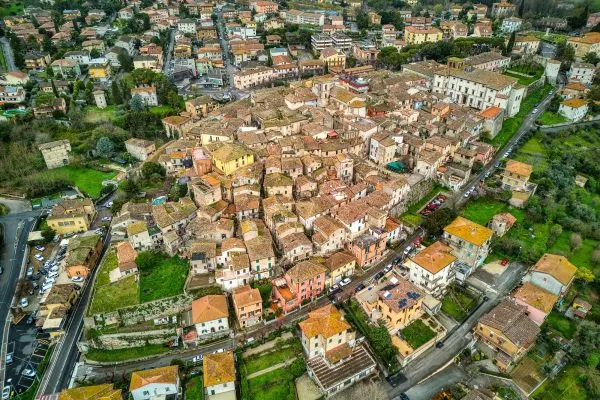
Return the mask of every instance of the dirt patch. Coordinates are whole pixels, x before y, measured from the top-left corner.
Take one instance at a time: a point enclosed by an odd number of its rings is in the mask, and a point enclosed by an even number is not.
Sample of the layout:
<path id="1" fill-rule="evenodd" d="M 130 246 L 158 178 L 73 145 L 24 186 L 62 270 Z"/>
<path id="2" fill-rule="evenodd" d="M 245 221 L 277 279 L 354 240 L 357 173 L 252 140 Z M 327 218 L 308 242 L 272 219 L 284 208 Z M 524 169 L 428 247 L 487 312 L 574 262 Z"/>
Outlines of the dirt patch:
<path id="1" fill-rule="evenodd" d="M 322 393 L 320 391 L 318 387 L 310 378 L 307 374 L 305 374 L 296 380 L 296 388 L 298 400 L 316 400 L 322 397 Z"/>
<path id="2" fill-rule="evenodd" d="M 535 362 L 528 357 L 526 357 L 516 366 L 511 375 L 513 380 L 524 392 L 529 394 L 543 379 L 543 375 Z"/>

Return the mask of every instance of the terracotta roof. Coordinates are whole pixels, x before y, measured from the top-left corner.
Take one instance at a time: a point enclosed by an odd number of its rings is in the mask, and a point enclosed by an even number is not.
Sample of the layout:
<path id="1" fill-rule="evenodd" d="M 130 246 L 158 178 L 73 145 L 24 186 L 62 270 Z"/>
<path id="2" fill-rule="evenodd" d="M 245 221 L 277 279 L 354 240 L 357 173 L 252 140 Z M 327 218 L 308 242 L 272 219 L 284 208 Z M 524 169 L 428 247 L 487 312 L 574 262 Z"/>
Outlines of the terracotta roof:
<path id="1" fill-rule="evenodd" d="M 310 313 L 307 319 L 299 323 L 300 329 L 307 338 L 312 338 L 319 335 L 328 338 L 350 329 L 350 325 L 344 320 L 342 315 L 338 309 L 333 305 L 329 304 Z"/>
<path id="2" fill-rule="evenodd" d="M 58 396 L 58 400 L 118 400 L 122 399 L 122 395 L 121 390 L 114 389 L 113 384 L 99 384 L 101 385 L 86 386 L 62 390 Z"/>
<path id="3" fill-rule="evenodd" d="M 437 240 L 436 242 L 424 249 L 415 256 L 410 259 L 417 264 L 434 275 L 452 263 L 457 259 L 452 253 L 452 249 L 448 246 Z"/>
<path id="4" fill-rule="evenodd" d="M 133 372 L 131 376 L 131 381 L 129 389 L 130 392 L 148 385 L 156 383 L 166 383 L 175 384 L 179 382 L 178 367 L 179 366 L 176 365 L 170 366 L 140 371 Z"/>
<path id="5" fill-rule="evenodd" d="M 491 327 L 500 331 L 508 339 L 514 344 L 521 347 L 525 347 L 532 343 L 540 332 L 540 328 L 527 316 L 525 307 L 518 304 L 508 299 L 504 299 L 503 301 L 480 319 L 478 323 Z"/>
<path id="6" fill-rule="evenodd" d="M 225 352 L 221 353 L 208 354 L 204 356 L 203 361 L 204 386 L 205 388 L 235 381 L 235 368 L 233 354 L 232 352 Z"/>
<path id="7" fill-rule="evenodd" d="M 333 271 L 347 264 L 352 262 L 356 262 L 356 258 L 351 254 L 344 251 L 340 251 L 333 254 L 328 258 L 327 258 L 325 262 L 325 266 L 331 271 Z"/>
<path id="8" fill-rule="evenodd" d="M 117 256 L 118 262 L 118 268 L 122 271 L 126 271 L 132 269 L 137 268 L 135 260 L 137 256 L 137 252 L 133 248 L 130 242 L 125 240 L 118 243 L 116 247 Z"/>
<path id="9" fill-rule="evenodd" d="M 533 166 L 519 161 L 513 160 L 508 160 L 505 170 L 511 173 L 516 174 L 520 176 L 526 176 L 526 177 L 530 176 L 533 170 Z"/>
<path id="10" fill-rule="evenodd" d="M 577 98 L 573 98 L 573 99 L 566 100 L 560 103 L 563 105 L 573 108 L 579 108 L 584 106 L 588 104 L 587 103 L 584 99 Z"/>
<path id="11" fill-rule="evenodd" d="M 236 307 L 237 308 L 258 303 L 262 305 L 262 300 L 261 295 L 259 290 L 255 288 L 251 288 L 249 285 L 245 285 L 234 290 L 232 295 L 233 301 Z"/>
<path id="12" fill-rule="evenodd" d="M 568 285 L 574 277 L 576 272 L 577 268 L 563 256 L 546 253 L 541 257 L 533 267 L 533 271 L 545 273 L 550 275 L 556 279 L 564 285 Z"/>
<path id="13" fill-rule="evenodd" d="M 506 213 L 502 213 L 494 215 L 493 219 L 496 220 L 505 222 L 507 224 L 512 226 L 517 220 L 513 215 L 507 212 Z"/>
<path id="14" fill-rule="evenodd" d="M 228 309 L 226 295 L 207 295 L 192 302 L 192 320 L 193 324 L 211 321 L 222 318 L 228 318 Z"/>
<path id="15" fill-rule="evenodd" d="M 495 119 L 501 112 L 502 114 L 502 109 L 496 106 L 491 106 L 486 109 L 480 113 L 480 116 L 486 119 Z"/>
<path id="16" fill-rule="evenodd" d="M 454 236 L 456 236 L 470 243 L 480 246 L 493 236 L 492 230 L 467 219 L 463 217 L 459 216 L 450 224 L 445 227 L 444 231 Z"/>
<path id="17" fill-rule="evenodd" d="M 320 274 L 325 273 L 325 267 L 321 264 L 311 261 L 303 261 L 290 268 L 286 273 L 293 281 L 298 282 L 303 282 L 307 280 L 315 277 Z"/>
<path id="18" fill-rule="evenodd" d="M 559 297 L 529 282 L 527 282 L 511 295 L 512 297 L 536 308 L 537 309 L 542 311 L 547 314 L 551 311 L 558 298 Z"/>

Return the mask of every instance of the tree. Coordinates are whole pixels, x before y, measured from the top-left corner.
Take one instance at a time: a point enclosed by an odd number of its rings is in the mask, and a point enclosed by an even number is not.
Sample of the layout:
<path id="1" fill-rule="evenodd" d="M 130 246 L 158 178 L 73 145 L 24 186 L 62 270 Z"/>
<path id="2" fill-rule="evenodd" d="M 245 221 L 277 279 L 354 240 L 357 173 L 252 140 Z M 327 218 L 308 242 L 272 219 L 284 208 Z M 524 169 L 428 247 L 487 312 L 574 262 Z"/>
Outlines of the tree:
<path id="1" fill-rule="evenodd" d="M 569 44 L 565 42 L 559 42 L 556 46 L 556 54 L 555 58 L 560 61 L 565 63 L 572 62 L 575 57 L 575 51 L 573 47 Z"/>
<path id="2" fill-rule="evenodd" d="M 512 52 L 514 45 L 516 36 L 516 32 L 512 32 L 506 47 L 505 55 L 509 56 Z"/>
<path id="3" fill-rule="evenodd" d="M 518 14 L 519 17 L 522 17 L 523 15 L 525 0 L 521 0 L 519 7 Z"/>
<path id="4" fill-rule="evenodd" d="M 127 196 L 129 198 L 131 198 L 138 194 L 139 190 L 139 186 L 136 181 L 135 181 L 131 179 L 126 179 L 128 180 L 124 180 L 121 184 L 120 187 Z"/>
<path id="5" fill-rule="evenodd" d="M 123 100 L 120 88 L 116 80 L 113 80 L 113 81 L 111 85 L 111 89 L 112 99 L 114 103 L 115 104 L 119 105 L 123 103 Z"/>
<path id="6" fill-rule="evenodd" d="M 140 96 L 136 94 L 131 99 L 130 104 L 132 111 L 137 112 L 145 111 L 144 110 L 144 104 Z"/>
<path id="7" fill-rule="evenodd" d="M 46 224 L 42 227 L 41 232 L 42 236 L 45 243 L 52 241 L 56 234 L 56 231 L 51 228 Z"/>
<path id="8" fill-rule="evenodd" d="M 584 62 L 589 63 L 595 65 L 599 63 L 600 62 L 600 58 L 597 54 L 596 52 L 589 52 L 584 55 L 583 60 Z"/>
<path id="9" fill-rule="evenodd" d="M 85 88 L 85 98 L 87 103 L 90 104 L 94 104 L 94 98 L 93 94 L 94 86 L 93 82 L 90 80 L 87 81 Z"/>
<path id="10" fill-rule="evenodd" d="M 589 355 L 595 353 L 600 346 L 600 325 L 593 322 L 584 320 L 580 324 L 579 328 L 571 342 L 571 346 L 568 353 L 577 361 L 582 364 L 586 364 L 588 359 Z"/>
<path id="11" fill-rule="evenodd" d="M 161 176 L 162 177 L 166 176 L 166 171 L 165 169 L 161 164 L 153 162 L 145 162 L 142 167 L 142 173 L 143 177 L 147 179 L 156 174 Z"/>
<path id="12" fill-rule="evenodd" d="M 598 266 L 600 263 L 600 249 L 595 249 L 592 254 L 591 258 L 592 262 L 595 266 Z"/>
<path id="13" fill-rule="evenodd" d="M 441 234 L 444 227 L 452 222 L 456 218 L 457 214 L 455 210 L 446 207 L 438 209 L 428 216 L 426 216 L 423 222 L 423 226 L 431 236 L 437 236 Z"/>
<path id="14" fill-rule="evenodd" d="M 557 224 L 554 224 L 551 228 L 549 238 L 548 237 L 547 247 L 552 247 L 552 246 L 556 241 L 560 235 L 561 235 L 563 230 L 561 225 Z"/>
<path id="15" fill-rule="evenodd" d="M 581 247 L 582 243 L 582 238 L 581 234 L 577 233 L 572 233 L 570 239 L 571 251 L 574 251 Z"/>
<path id="16" fill-rule="evenodd" d="M 579 267 L 576 272 L 576 277 L 579 281 L 580 280 L 586 284 L 591 283 L 595 280 L 595 276 L 593 272 L 589 269 L 585 267 Z"/>
<path id="17" fill-rule="evenodd" d="M 133 71 L 133 63 L 132 58 L 125 52 L 123 51 L 119 53 L 118 57 L 118 61 L 121 66 L 122 70 L 126 72 L 130 72 Z"/>
<path id="18" fill-rule="evenodd" d="M 96 146 L 96 153 L 101 157 L 110 157 L 114 152 L 114 145 L 112 141 L 107 137 L 102 137 L 97 141 Z"/>
<path id="19" fill-rule="evenodd" d="M 369 25 L 369 19 L 368 15 L 364 12 L 363 13 L 362 11 L 357 14 L 356 19 L 357 25 L 360 30 L 364 30 L 368 29 Z"/>

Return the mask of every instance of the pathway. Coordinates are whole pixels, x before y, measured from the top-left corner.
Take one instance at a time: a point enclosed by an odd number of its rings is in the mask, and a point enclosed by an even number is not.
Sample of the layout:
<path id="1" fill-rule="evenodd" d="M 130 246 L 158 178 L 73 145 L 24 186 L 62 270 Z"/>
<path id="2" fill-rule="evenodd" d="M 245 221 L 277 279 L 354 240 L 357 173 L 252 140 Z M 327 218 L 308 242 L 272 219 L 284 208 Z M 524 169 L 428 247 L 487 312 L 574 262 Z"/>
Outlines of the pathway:
<path id="1" fill-rule="evenodd" d="M 284 362 L 279 363 L 262 370 L 253 373 L 248 375 L 245 379 L 250 379 L 263 375 L 267 373 L 278 369 L 283 368 L 289 365 L 295 360 L 296 360 L 296 357 L 292 357 L 294 358 L 289 359 Z"/>
<path id="2" fill-rule="evenodd" d="M 284 341 L 293 337 L 293 334 L 290 332 L 284 332 L 281 337 L 252 348 L 250 348 L 244 352 L 244 356 L 247 357 L 252 355 L 261 353 L 271 349 L 276 345 L 277 340 L 284 340 Z"/>

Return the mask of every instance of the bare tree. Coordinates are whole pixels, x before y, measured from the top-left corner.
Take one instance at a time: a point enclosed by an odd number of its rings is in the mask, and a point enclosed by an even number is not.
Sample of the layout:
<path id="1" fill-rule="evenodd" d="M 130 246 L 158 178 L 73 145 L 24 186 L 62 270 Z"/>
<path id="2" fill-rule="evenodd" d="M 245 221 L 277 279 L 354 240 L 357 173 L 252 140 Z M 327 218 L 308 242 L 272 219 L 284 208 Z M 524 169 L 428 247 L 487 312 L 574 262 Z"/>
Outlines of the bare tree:
<path id="1" fill-rule="evenodd" d="M 582 238 L 580 234 L 578 233 L 572 233 L 570 238 L 571 250 L 574 251 L 578 249 L 582 244 Z"/>
<path id="2" fill-rule="evenodd" d="M 600 263 L 600 248 L 598 248 L 593 251 L 591 258 L 594 265 L 599 265 Z"/>

